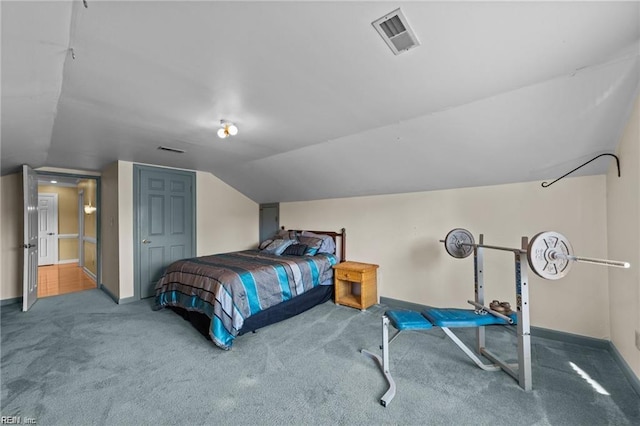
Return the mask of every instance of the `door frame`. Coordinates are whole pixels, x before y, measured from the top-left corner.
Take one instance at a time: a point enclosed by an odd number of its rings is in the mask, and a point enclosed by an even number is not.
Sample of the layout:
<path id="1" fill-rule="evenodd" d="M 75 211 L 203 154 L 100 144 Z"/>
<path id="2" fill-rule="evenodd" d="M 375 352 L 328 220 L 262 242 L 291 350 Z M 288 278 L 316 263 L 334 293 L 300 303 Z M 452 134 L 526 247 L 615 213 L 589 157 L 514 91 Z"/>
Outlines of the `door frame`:
<path id="1" fill-rule="evenodd" d="M 196 238 L 197 234 L 197 213 L 196 215 L 197 201 L 196 172 L 187 170 L 159 167 L 137 164 L 133 164 L 133 212 L 134 226 L 133 233 L 134 289 L 133 300 L 141 300 L 141 289 L 142 281 L 141 260 L 142 244 L 140 238 L 140 231 L 141 227 L 140 218 L 141 184 L 141 175 L 142 171 L 168 172 L 185 175 L 191 179 L 192 197 L 192 222 L 193 224 L 191 232 L 192 246 L 192 253 L 197 256 L 197 242 Z"/>
<path id="2" fill-rule="evenodd" d="M 78 192 L 78 266 L 84 269 L 84 189 L 80 189 Z"/>
<path id="3" fill-rule="evenodd" d="M 57 265 L 59 262 L 59 249 L 58 236 L 59 232 L 58 225 L 58 217 L 59 213 L 58 208 L 58 194 L 45 192 L 41 193 L 38 189 L 38 207 L 39 205 L 41 196 L 51 197 L 53 201 L 53 207 L 52 211 L 55 212 L 53 225 L 54 229 L 54 234 L 51 239 L 53 243 L 51 247 L 53 262 L 50 264 Z M 38 241 L 40 244 L 40 226 L 38 228 Z M 38 210 L 38 220 L 39 226 L 40 224 L 40 210 Z M 38 258 L 38 266 L 40 266 L 40 255 Z M 39 243 L 38 250 L 40 253 L 41 246 Z"/>
<path id="4" fill-rule="evenodd" d="M 78 179 L 94 179 L 96 183 L 96 209 L 95 213 L 96 217 L 96 283 L 97 288 L 102 288 L 101 277 L 102 279 L 101 244 L 101 176 L 97 175 L 76 173 L 52 172 L 35 170 L 38 177 L 62 177 Z M 83 231 L 80 227 L 80 222 L 84 220 L 84 212 L 83 205 L 79 205 L 79 233 L 78 231 L 79 238 L 82 238 Z"/>

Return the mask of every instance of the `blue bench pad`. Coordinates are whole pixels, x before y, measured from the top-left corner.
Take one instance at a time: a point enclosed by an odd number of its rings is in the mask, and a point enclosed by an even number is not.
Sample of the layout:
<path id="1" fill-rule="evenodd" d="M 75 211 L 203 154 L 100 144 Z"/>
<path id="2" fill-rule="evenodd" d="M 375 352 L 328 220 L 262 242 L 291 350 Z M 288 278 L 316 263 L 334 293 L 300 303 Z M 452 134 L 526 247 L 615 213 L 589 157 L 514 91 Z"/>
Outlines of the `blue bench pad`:
<path id="1" fill-rule="evenodd" d="M 421 313 L 434 325 L 441 327 L 457 328 L 460 327 L 475 327 L 493 325 L 505 325 L 509 324 L 507 321 L 490 314 L 481 315 L 474 312 L 474 310 L 458 309 L 428 308 Z M 514 312 L 508 316 L 516 323 L 518 315 Z"/>
<path id="2" fill-rule="evenodd" d="M 433 324 L 426 319 L 423 315 L 418 312 L 413 311 L 395 310 L 390 310 L 385 312 L 385 314 L 389 319 L 391 324 L 398 330 L 412 330 L 429 329 L 433 327 Z"/>

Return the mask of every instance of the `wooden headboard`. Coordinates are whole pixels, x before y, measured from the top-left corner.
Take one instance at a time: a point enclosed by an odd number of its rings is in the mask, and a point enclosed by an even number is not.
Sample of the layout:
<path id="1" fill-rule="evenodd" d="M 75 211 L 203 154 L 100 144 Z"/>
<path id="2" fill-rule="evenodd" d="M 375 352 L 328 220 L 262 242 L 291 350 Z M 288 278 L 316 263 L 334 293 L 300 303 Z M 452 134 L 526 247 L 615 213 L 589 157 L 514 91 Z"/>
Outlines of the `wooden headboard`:
<path id="1" fill-rule="evenodd" d="M 340 249 L 338 254 L 341 262 L 346 261 L 346 229 L 342 228 L 340 232 L 328 231 L 320 231 L 305 229 L 304 231 L 331 236 L 334 241 L 336 245 L 336 250 Z M 293 231 L 297 234 L 302 232 L 304 230 L 288 230 Z M 285 230 L 284 225 L 280 229 Z M 338 243 L 338 239 L 340 240 Z"/>

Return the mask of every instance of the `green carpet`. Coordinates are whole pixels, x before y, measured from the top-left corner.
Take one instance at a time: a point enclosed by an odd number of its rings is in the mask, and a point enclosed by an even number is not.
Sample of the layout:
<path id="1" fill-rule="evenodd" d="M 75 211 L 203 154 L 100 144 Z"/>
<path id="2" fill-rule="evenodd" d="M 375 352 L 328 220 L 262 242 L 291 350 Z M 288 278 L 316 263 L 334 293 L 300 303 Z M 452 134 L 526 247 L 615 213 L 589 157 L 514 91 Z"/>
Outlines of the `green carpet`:
<path id="1" fill-rule="evenodd" d="M 401 334 L 391 345 L 391 371 L 397 383 L 397 396 L 386 409 L 377 402 L 386 389 L 386 382 L 374 362 L 358 352 L 363 348 L 379 353 L 381 304 L 362 312 L 328 302 L 291 319 L 237 338 L 230 352 L 221 350 L 205 339 L 191 324 L 169 310 L 152 311 L 150 299 L 119 306 L 98 289 L 39 300 L 28 314 L 20 312 L 18 304 L 1 308 L 1 415 L 35 419 L 38 425 L 127 425 L 194 424 L 227 425 L 311 424 L 488 425 L 640 425 L 640 400 L 608 351 L 533 337 L 533 392 L 524 392 L 511 377 L 502 372 L 485 372 L 476 367 L 439 329 Z M 489 347 L 497 352 L 515 358 L 515 335 L 505 327 L 488 329 Z M 610 394 L 598 394 L 592 385 L 574 370 L 569 363 L 574 363 Z M 473 329 L 458 333 L 463 340 L 472 342 Z"/>

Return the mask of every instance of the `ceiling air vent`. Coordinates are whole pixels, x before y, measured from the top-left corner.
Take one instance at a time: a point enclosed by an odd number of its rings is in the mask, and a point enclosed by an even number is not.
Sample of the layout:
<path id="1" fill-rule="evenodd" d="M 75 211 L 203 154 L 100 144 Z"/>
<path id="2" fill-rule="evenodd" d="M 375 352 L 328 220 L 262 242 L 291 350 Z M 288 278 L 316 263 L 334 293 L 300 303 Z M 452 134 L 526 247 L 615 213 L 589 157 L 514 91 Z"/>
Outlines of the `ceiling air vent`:
<path id="1" fill-rule="evenodd" d="M 159 146 L 158 149 L 161 150 L 170 152 L 175 153 L 185 153 L 185 151 L 181 149 L 169 147 L 163 146 Z"/>
<path id="2" fill-rule="evenodd" d="M 406 18 L 399 8 L 375 21 L 371 23 L 393 52 L 396 55 L 400 54 L 420 45 L 420 43 L 412 29 L 410 27 Z"/>

